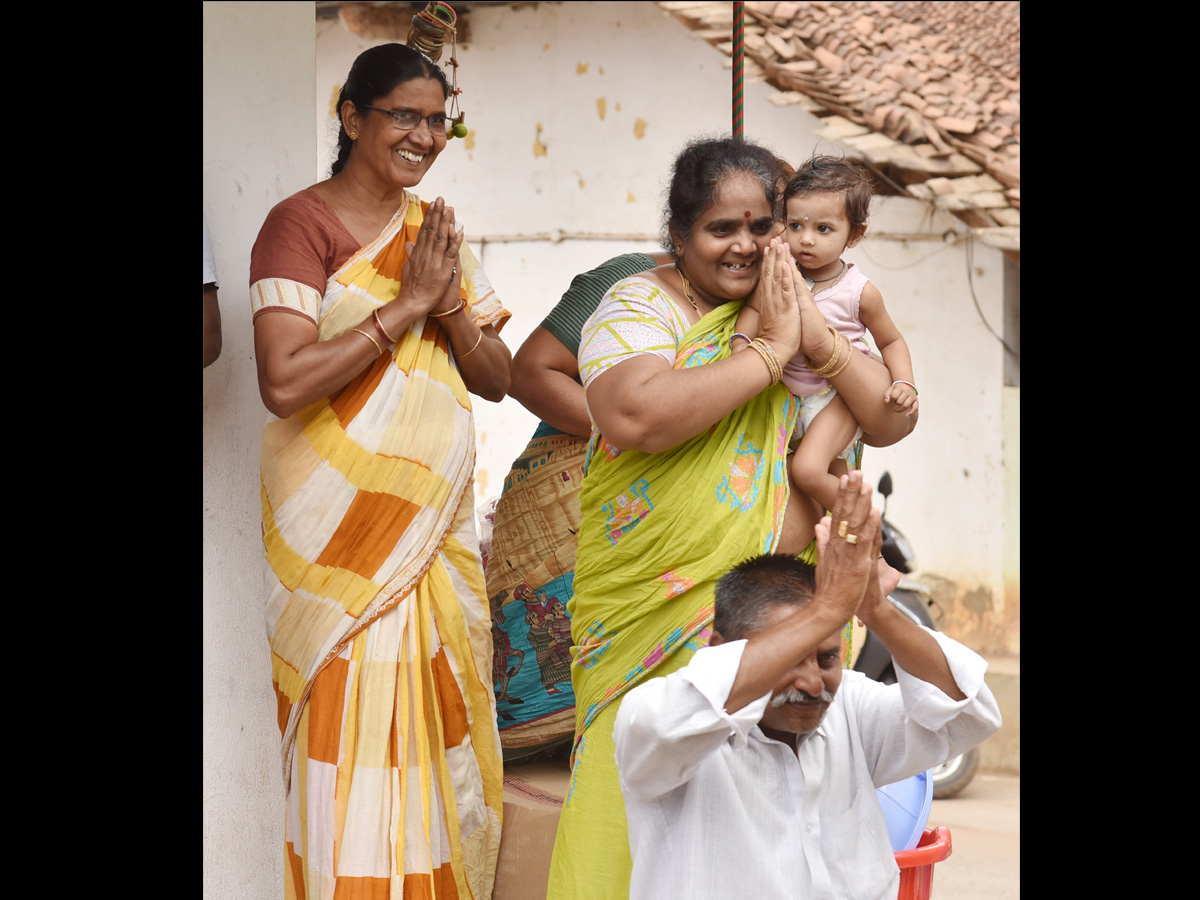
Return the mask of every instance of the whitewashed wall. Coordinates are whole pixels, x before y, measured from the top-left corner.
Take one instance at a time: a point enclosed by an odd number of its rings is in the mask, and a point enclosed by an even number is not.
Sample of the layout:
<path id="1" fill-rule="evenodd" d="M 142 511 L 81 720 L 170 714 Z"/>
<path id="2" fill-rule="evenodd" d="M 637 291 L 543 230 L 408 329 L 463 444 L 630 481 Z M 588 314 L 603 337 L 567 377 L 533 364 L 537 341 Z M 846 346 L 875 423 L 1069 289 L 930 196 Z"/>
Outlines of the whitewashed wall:
<path id="1" fill-rule="evenodd" d="M 215 239 L 224 335 L 223 355 L 204 373 L 204 696 L 205 896 L 217 900 L 280 896 L 282 879 L 282 795 L 275 714 L 264 629 L 257 462 L 264 411 L 257 394 L 247 294 L 249 248 L 273 203 L 329 174 L 331 99 L 357 53 L 376 42 L 354 37 L 339 22 L 317 22 L 308 2 L 205 2 L 204 7 L 204 206 Z M 721 55 L 649 3 L 554 3 L 474 9 L 470 14 L 471 43 L 459 47 L 461 104 L 472 132 L 467 141 L 451 141 L 418 191 L 428 200 L 441 193 L 454 206 L 500 295 L 515 315 L 502 333 L 514 351 L 556 301 L 574 275 L 619 252 L 656 248 L 664 180 L 676 153 L 689 137 L 730 131 L 730 72 Z M 1002 604 L 1003 513 L 1001 351 L 979 320 L 967 288 L 965 246 L 932 241 L 868 240 L 846 255 L 874 279 L 912 347 L 923 409 L 916 433 L 894 448 L 868 450 L 865 469 L 872 481 L 889 468 L 898 486 L 888 512 L 916 544 L 924 571 L 989 591 Z M 511 398 L 497 404 L 476 400 L 479 451 L 477 499 L 498 494 L 505 472 L 534 429 L 535 419 Z M 768 86 L 746 87 L 746 132 L 794 163 L 819 145 L 819 121 L 795 107 L 778 109 L 765 101 Z M 932 216 L 917 200 L 880 201 L 871 230 L 898 233 L 963 231 L 954 220 Z M 975 291 L 988 322 L 1001 324 L 1001 260 L 998 252 L 975 248 Z M 561 234 L 588 234 L 592 239 L 553 239 Z"/>
<path id="2" fill-rule="evenodd" d="M 203 690 L 204 896 L 216 900 L 282 897 L 283 793 L 276 714 L 262 613 L 266 594 L 263 577 L 257 454 L 265 412 L 257 393 L 248 295 L 249 251 L 269 208 L 310 179 L 315 163 L 310 115 L 314 100 L 314 10 L 312 3 L 210 2 L 203 3 L 203 204 L 214 240 L 223 328 L 223 353 L 203 374 L 204 503 L 203 590 Z"/>

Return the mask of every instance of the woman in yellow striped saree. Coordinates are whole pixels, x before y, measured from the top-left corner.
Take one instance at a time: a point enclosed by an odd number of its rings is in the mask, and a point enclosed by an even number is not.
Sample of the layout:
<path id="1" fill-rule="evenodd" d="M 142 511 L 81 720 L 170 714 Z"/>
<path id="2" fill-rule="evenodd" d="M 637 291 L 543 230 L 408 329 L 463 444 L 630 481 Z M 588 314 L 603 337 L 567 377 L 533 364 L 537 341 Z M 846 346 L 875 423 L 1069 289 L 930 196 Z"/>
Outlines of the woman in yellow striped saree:
<path id="1" fill-rule="evenodd" d="M 274 586 L 265 612 L 282 737 L 282 774 L 286 787 L 284 895 L 289 898 L 420 898 L 486 900 L 491 894 L 500 829 L 502 770 L 491 685 L 491 639 L 483 576 L 473 521 L 474 428 L 468 391 L 498 401 L 507 390 L 510 356 L 496 332 L 509 315 L 493 292 L 441 198 L 429 205 L 410 193 L 446 143 L 446 79 L 434 63 L 410 48 L 394 44 L 372 48 L 358 58 L 339 100 L 342 129 L 332 177 L 278 204 L 265 222 L 251 257 L 251 286 L 260 392 L 272 416 L 264 431 L 261 462 L 264 546 Z"/>

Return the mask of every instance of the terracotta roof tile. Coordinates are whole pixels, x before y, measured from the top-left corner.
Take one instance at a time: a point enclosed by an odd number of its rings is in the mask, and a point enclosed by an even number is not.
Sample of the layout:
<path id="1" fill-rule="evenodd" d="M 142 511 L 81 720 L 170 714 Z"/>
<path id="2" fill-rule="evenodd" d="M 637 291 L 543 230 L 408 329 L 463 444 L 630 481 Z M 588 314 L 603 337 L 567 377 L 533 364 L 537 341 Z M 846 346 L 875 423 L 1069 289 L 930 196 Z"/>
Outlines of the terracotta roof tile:
<path id="1" fill-rule="evenodd" d="M 1019 249 L 1020 121 L 1020 0 L 933 2 L 890 0 L 814 2 L 745 2 L 746 57 L 781 94 L 777 106 L 797 102 L 827 121 L 822 133 L 856 150 L 914 196 L 946 201 L 973 227 L 995 225 L 1001 242 Z M 732 54 L 732 3 L 685 1 L 658 4 L 693 29 L 729 29 L 718 44 L 728 56 Z M 961 190 L 933 192 L 930 187 L 946 180 L 963 182 Z M 966 179 L 986 173 L 991 186 L 985 189 Z"/>

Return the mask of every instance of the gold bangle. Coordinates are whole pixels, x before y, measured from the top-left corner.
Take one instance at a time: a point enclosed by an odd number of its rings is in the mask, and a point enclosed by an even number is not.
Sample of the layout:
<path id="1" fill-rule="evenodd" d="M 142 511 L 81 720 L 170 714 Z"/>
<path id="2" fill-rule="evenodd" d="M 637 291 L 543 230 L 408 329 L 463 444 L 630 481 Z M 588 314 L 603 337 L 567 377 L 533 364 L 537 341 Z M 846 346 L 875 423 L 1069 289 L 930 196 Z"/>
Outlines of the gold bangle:
<path id="1" fill-rule="evenodd" d="M 368 333 L 358 328 L 352 329 L 352 331 L 366 337 L 370 342 L 376 346 L 377 350 L 377 356 L 383 353 L 383 348 L 375 338 Z"/>
<path id="2" fill-rule="evenodd" d="M 783 367 L 779 359 L 772 346 L 764 340 L 760 338 L 755 338 L 760 348 L 766 355 L 769 361 L 772 370 L 772 374 L 775 384 L 782 379 Z"/>
<path id="3" fill-rule="evenodd" d="M 378 315 L 378 311 L 376 309 L 372 314 L 375 325 L 385 338 L 388 341 L 393 344 L 396 344 L 396 339 L 391 336 L 382 325 Z"/>
<path id="4" fill-rule="evenodd" d="M 461 354 L 456 354 L 458 360 L 460 361 L 468 356 L 476 350 L 482 341 L 484 336 L 482 330 L 480 330 L 478 339 L 473 347 L 465 353 Z"/>
<path id="5" fill-rule="evenodd" d="M 774 384 L 774 370 L 769 360 L 758 344 L 751 340 L 749 347 L 754 350 L 768 368 L 768 373 L 772 384 Z"/>
<path id="6" fill-rule="evenodd" d="M 766 349 L 770 356 L 770 360 L 775 366 L 775 383 L 778 384 L 784 379 L 784 365 L 779 360 L 779 356 L 775 354 L 775 348 L 765 341 L 762 341 L 762 338 L 758 338 L 762 343 L 763 349 Z"/>
<path id="7" fill-rule="evenodd" d="M 820 376 L 829 371 L 835 366 L 841 354 L 841 336 L 839 332 L 834 332 L 835 338 L 835 344 L 833 352 L 829 360 L 823 366 L 815 367 L 815 361 L 810 360 L 810 364 L 813 368 L 814 374 Z"/>
<path id="8" fill-rule="evenodd" d="M 428 316 L 436 318 L 446 317 L 456 313 L 463 309 L 466 305 L 466 299 L 460 299 L 460 304 L 451 310 L 441 313 L 429 313 Z"/>
<path id="9" fill-rule="evenodd" d="M 833 353 L 830 359 L 822 366 L 813 369 L 814 374 L 818 375 L 822 375 L 832 369 L 840 357 L 842 335 L 838 331 L 831 326 L 827 326 L 828 330 L 835 336 L 835 345 Z M 815 362 L 809 358 L 810 366 L 815 366 Z"/>
<path id="10" fill-rule="evenodd" d="M 772 385 L 776 384 L 782 379 L 782 367 L 772 347 L 760 338 L 755 338 L 749 344 L 760 356 L 768 368 Z"/>
<path id="11" fill-rule="evenodd" d="M 838 375 L 848 366 L 849 362 L 852 357 L 854 350 L 849 341 L 847 341 L 847 345 L 846 347 L 847 353 L 845 361 L 835 370 L 824 375 L 827 380 L 832 378 Z"/>

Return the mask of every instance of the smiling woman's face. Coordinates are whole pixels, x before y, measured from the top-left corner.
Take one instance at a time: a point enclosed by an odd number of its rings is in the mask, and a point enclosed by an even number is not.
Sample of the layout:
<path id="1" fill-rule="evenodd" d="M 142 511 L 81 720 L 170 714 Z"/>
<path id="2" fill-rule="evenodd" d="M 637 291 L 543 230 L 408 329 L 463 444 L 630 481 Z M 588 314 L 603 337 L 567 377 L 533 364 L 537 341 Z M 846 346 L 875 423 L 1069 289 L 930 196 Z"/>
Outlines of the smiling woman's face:
<path id="1" fill-rule="evenodd" d="M 411 188 L 418 184 L 447 143 L 445 131 L 431 129 L 424 118 L 414 130 L 406 131 L 398 127 L 392 117 L 382 112 L 360 109 L 355 112 L 357 129 L 358 133 L 351 158 L 374 175 L 387 188 Z M 446 101 L 441 84 L 433 78 L 417 78 L 399 84 L 393 91 L 369 104 L 384 110 L 412 109 L 424 116 L 445 112 Z"/>
<path id="2" fill-rule="evenodd" d="M 696 298 L 714 307 L 733 300 L 740 300 L 752 292 L 758 281 L 762 252 L 777 229 L 773 220 L 771 205 L 759 181 L 747 173 L 736 173 L 726 177 L 718 186 L 713 203 L 696 220 L 689 236 L 679 247 L 678 263 L 692 284 Z"/>

